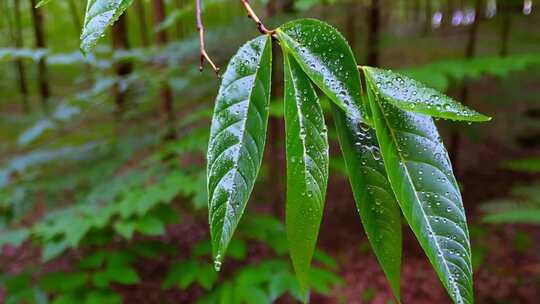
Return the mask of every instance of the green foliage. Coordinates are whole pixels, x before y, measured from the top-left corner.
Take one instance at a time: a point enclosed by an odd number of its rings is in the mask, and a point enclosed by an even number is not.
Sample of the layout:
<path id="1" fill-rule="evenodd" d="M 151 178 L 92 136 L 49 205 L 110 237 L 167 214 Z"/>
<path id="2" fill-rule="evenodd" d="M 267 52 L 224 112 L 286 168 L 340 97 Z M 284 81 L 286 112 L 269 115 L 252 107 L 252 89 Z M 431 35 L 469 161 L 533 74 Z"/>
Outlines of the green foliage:
<path id="1" fill-rule="evenodd" d="M 222 257 L 241 217 L 252 189 L 262 161 L 268 117 L 268 105 L 270 96 L 271 60 L 271 45 L 269 36 L 262 36 L 245 44 L 231 61 L 227 70 L 224 75 L 213 116 L 207 160 L 209 209 L 210 227 L 216 267 L 219 271 Z"/>
<path id="2" fill-rule="evenodd" d="M 94 230 L 103 231 L 111 228 L 120 235 L 129 240 L 136 231 L 144 235 L 158 235 L 163 233 L 165 224 L 177 221 L 175 214 L 170 207 L 162 204 L 168 203 L 182 191 L 182 184 L 187 182 L 188 178 L 178 172 L 173 172 L 160 178 L 158 182 L 146 187 L 141 186 L 148 180 L 140 179 L 122 184 L 122 189 L 109 189 L 119 194 L 113 196 L 113 200 L 104 206 L 83 204 L 61 210 L 50 214 L 31 228 L 32 237 L 44 243 L 43 259 L 48 260 L 60 255 L 66 248 L 78 246 L 81 241 Z M 137 177 L 131 173 L 130 178 Z"/>
<path id="3" fill-rule="evenodd" d="M 7 303 L 22 303 L 23 299 L 29 303 L 49 303 L 44 301 L 46 294 L 50 295 L 51 303 L 62 303 L 66 304 L 85 303 L 91 304 L 104 303 L 122 303 L 121 297 L 111 289 L 116 285 L 133 285 L 139 283 L 139 276 L 132 264 L 137 258 L 162 255 L 167 252 L 159 243 L 143 242 L 139 247 L 135 246 L 124 250 L 101 250 L 87 253 L 83 258 L 77 261 L 72 270 L 54 271 L 46 273 L 35 279 L 30 272 L 25 272 L 19 275 L 2 278 L 1 283 L 9 290 Z M 144 247 L 144 251 L 139 249 Z"/>
<path id="4" fill-rule="evenodd" d="M 232 240 L 228 247 L 228 255 L 240 262 L 246 258 L 247 241 L 256 241 L 261 242 L 273 249 L 277 257 L 264 260 L 260 262 L 243 263 L 223 280 L 219 280 L 213 266 L 207 262 L 212 253 L 211 242 L 201 242 L 193 248 L 190 258 L 174 262 L 162 284 L 163 288 L 168 289 L 175 286 L 183 290 L 197 284 L 206 290 L 205 295 L 196 302 L 199 303 L 225 303 L 229 304 L 248 303 L 272 303 L 287 293 L 299 300 L 304 298 L 293 271 L 285 257 L 287 253 L 285 241 L 285 228 L 281 222 L 271 217 L 252 214 L 238 226 L 238 233 L 242 238 Z M 341 279 L 333 272 L 337 269 L 336 263 L 332 258 L 321 252 L 316 252 L 314 256 L 315 261 L 322 266 L 313 268 L 309 277 L 309 284 L 317 293 L 328 294 L 333 286 L 342 283 Z"/>
<path id="5" fill-rule="evenodd" d="M 42 289 L 37 286 L 33 286 L 31 281 L 32 281 L 31 273 L 27 271 L 23 271 L 22 273 L 12 276 L 0 275 L 0 283 L 5 289 L 7 293 L 5 300 L 5 304 L 12 304 L 27 303 L 36 304 L 47 303 L 47 298 L 45 293 Z"/>
<path id="6" fill-rule="evenodd" d="M 0 248 L 1 248 L 5 245 L 9 245 L 17 247 L 21 245 L 28 237 L 30 232 L 26 229 L 22 228 L 20 229 L 15 229 L 10 231 L 6 231 L 1 234 L 0 235 Z"/>
<path id="7" fill-rule="evenodd" d="M 427 115 L 440 118 L 456 120 L 473 121 L 483 122 L 491 119 L 483 115 L 462 105 L 451 98 L 412 79 L 389 71 L 368 67 L 363 68 L 372 81 L 371 84 L 375 86 L 380 97 L 386 101 L 403 110 Z"/>
<path id="8" fill-rule="evenodd" d="M 284 48 L 288 50 L 312 81 L 334 102 L 342 109 L 354 117 L 359 117 L 365 114 L 365 106 L 362 101 L 360 78 L 355 59 L 349 46 L 344 38 L 336 29 L 325 23 L 312 19 L 303 19 L 284 24 L 278 28 L 277 34 Z"/>
<path id="9" fill-rule="evenodd" d="M 454 83 L 459 83 L 465 80 L 472 80 L 480 78 L 482 76 L 487 76 L 506 77 L 509 73 L 523 70 L 540 65 L 540 56 L 536 53 L 534 54 L 526 54 L 512 55 L 505 57 L 481 57 L 470 59 L 464 59 L 446 60 L 428 64 L 418 67 L 401 69 L 400 72 L 425 84 L 440 91 L 445 91 Z"/>
<path id="10" fill-rule="evenodd" d="M 511 196 L 508 198 L 499 199 L 482 204 L 482 208 L 486 215 L 482 218 L 486 222 L 496 224 L 515 223 L 536 224 L 540 224 L 540 182 L 536 182 L 531 184 L 515 186 L 512 190 Z"/>
<path id="11" fill-rule="evenodd" d="M 292 261 L 300 281 L 300 287 L 304 291 L 307 285 L 312 256 L 316 246 L 316 242 L 324 208 L 328 178 L 329 149 L 323 113 L 316 94 L 308 78 L 293 58 L 285 51 L 284 59 L 285 63 L 285 112 L 287 167 L 287 202 L 286 213 L 287 233 Z"/>
<path id="12" fill-rule="evenodd" d="M 41 0 L 36 4 L 36 8 L 39 8 L 47 4 L 53 0 Z"/>
<path id="13" fill-rule="evenodd" d="M 509 169 L 515 171 L 533 173 L 539 173 L 540 171 L 540 158 L 538 157 L 530 157 L 532 158 L 527 158 L 519 159 L 508 161 L 502 164 L 502 168 Z"/>
<path id="14" fill-rule="evenodd" d="M 399 206 L 446 289 L 455 303 L 473 303 L 471 252 L 468 230 L 460 192 L 447 154 L 431 116 L 468 121 L 485 121 L 489 118 L 465 107 L 446 96 L 413 80 L 391 72 L 362 66 L 367 85 L 366 91 L 362 90 L 357 66 L 351 51 L 343 37 L 329 25 L 316 20 L 306 19 L 290 22 L 278 28 L 275 33 L 284 51 L 285 63 L 285 108 L 287 160 L 287 232 L 291 256 L 302 290 L 308 280 L 311 260 L 316 241 L 326 191 L 328 163 L 328 148 L 323 116 L 319 101 L 309 81 L 314 82 L 333 102 L 333 111 L 346 164 L 362 221 L 365 227 L 370 241 L 398 300 L 400 295 L 399 280 L 401 260 L 401 235 Z M 234 126 L 235 122 L 248 119 L 249 103 L 256 105 L 261 101 L 247 99 L 253 89 L 254 68 L 247 68 L 249 82 L 234 87 L 234 96 L 229 91 L 230 79 L 238 79 L 238 60 L 248 54 L 243 46 L 229 65 L 217 99 L 208 151 L 208 176 L 210 219 L 211 231 L 215 230 L 216 223 L 222 224 L 227 234 L 225 246 L 213 237 L 220 249 L 226 247 L 241 216 L 256 177 L 253 170 L 244 172 L 236 180 L 239 165 L 250 164 L 257 169 L 262 145 L 257 145 L 252 149 L 258 153 L 232 153 L 233 157 L 225 172 L 234 171 L 230 177 L 215 169 L 216 161 L 231 144 L 219 146 L 214 137 L 221 135 L 222 126 Z M 215 204 L 215 179 L 226 182 L 225 200 L 229 200 L 233 193 L 238 193 L 240 212 Z M 236 97 L 246 103 L 239 114 L 221 111 Z M 265 136 L 266 124 L 253 124 L 251 143 Z M 245 131 L 241 128 L 232 133 L 232 147 L 242 140 Z M 261 61 L 260 56 L 251 56 L 267 72 L 271 67 L 271 60 Z M 220 267 L 224 251 L 219 250 L 216 262 Z M 265 302 L 262 293 L 254 292 L 251 296 Z M 222 285 L 224 295 L 230 295 L 227 285 Z M 215 212 L 216 206 L 222 209 L 220 213 Z"/>
<path id="15" fill-rule="evenodd" d="M 370 98 L 377 136 L 390 182 L 404 215 L 442 281 L 455 303 L 473 303 L 471 254 L 468 230 L 459 187 L 453 175 L 450 161 L 434 124 L 432 118 L 400 110 L 381 98 Z M 375 89 L 371 83 L 371 89 Z"/>
<path id="16" fill-rule="evenodd" d="M 497 224 L 509 224 L 513 223 L 536 224 L 540 224 L 540 182 L 537 181 L 530 184 L 513 186 L 510 197 L 494 200 L 483 204 L 482 209 L 485 213 L 483 220 L 488 223 Z M 536 173 L 540 172 L 540 159 L 535 156 L 530 158 L 526 158 L 507 161 L 502 164 L 503 168 L 515 171 L 529 173 Z"/>
<path id="17" fill-rule="evenodd" d="M 104 36 L 105 30 L 116 21 L 131 4 L 134 0 L 89 0 L 87 3 L 84 25 L 81 36 L 81 43 L 80 47 L 83 52 L 87 53 L 91 52 L 100 37 Z"/>
<path id="18" fill-rule="evenodd" d="M 400 297 L 401 252 L 402 250 L 401 213 L 388 179 L 375 133 L 376 132 L 360 119 L 351 118 L 334 106 L 332 111 L 346 167 L 344 172 L 349 178 L 357 208 L 365 231 L 372 247 L 390 283 L 396 298 Z"/>
<path id="19" fill-rule="evenodd" d="M 61 255 L 65 250 L 82 246 L 96 233 L 114 232 L 128 240 L 136 233 L 152 236 L 163 234 L 167 224 L 176 223 L 179 219 L 177 213 L 170 205 L 174 198 L 178 196 L 189 198 L 193 197 L 200 202 L 206 198 L 197 198 L 204 190 L 204 176 L 201 172 L 200 167 L 190 168 L 180 171 L 173 166 L 163 164 L 161 157 L 162 150 L 159 150 L 138 168 L 133 168 L 121 174 L 113 174 L 120 163 L 126 161 L 125 157 L 106 161 L 97 166 L 94 162 L 96 158 L 90 158 L 93 167 L 84 170 L 68 183 L 69 188 L 89 181 L 94 181 L 90 191 L 79 193 L 78 203 L 72 206 L 66 206 L 51 212 L 27 229 L 7 230 L 0 234 L 1 244 L 20 245 L 26 238 L 31 238 L 43 246 L 43 260 L 47 261 Z M 12 162 L 11 169 L 21 173 L 25 170 L 34 169 L 47 165 L 38 172 L 48 178 L 46 168 L 52 164 L 75 155 L 71 149 L 61 153 L 45 153 L 33 155 Z M 201 132 L 194 132 L 174 143 L 178 153 L 186 153 L 198 146 L 202 147 L 206 141 L 206 136 L 200 136 Z M 46 183 L 36 190 L 42 191 L 49 188 L 53 193 L 66 186 L 63 182 L 57 185 L 53 183 Z M 4 189 L 6 195 L 10 195 L 9 189 L 27 189 L 24 184 L 14 184 Z M 80 153 L 71 161 L 75 162 L 87 159 L 81 155 L 82 151 L 76 150 Z M 95 156 L 96 150 L 88 150 L 89 153 Z M 128 144 L 126 148 L 130 149 L 134 147 Z M 33 182 L 34 187 L 40 184 Z M 106 152 L 105 157 L 111 157 Z M 104 175 L 106 179 L 100 180 Z"/>
<path id="20" fill-rule="evenodd" d="M 142 257 L 156 257 L 167 253 L 167 249 L 157 243 L 151 242 L 142 242 L 137 246 L 135 245 L 130 248 L 122 250 L 103 250 L 87 253 L 79 262 L 76 268 L 70 272 L 62 271 L 49 273 L 40 278 L 39 286 L 55 296 L 53 303 L 81 303 L 82 300 L 86 303 L 100 303 L 95 297 L 106 303 L 122 303 L 121 297 L 112 291 L 111 287 L 115 285 L 133 285 L 138 283 L 140 279 L 136 269 L 132 265 L 135 260 Z"/>

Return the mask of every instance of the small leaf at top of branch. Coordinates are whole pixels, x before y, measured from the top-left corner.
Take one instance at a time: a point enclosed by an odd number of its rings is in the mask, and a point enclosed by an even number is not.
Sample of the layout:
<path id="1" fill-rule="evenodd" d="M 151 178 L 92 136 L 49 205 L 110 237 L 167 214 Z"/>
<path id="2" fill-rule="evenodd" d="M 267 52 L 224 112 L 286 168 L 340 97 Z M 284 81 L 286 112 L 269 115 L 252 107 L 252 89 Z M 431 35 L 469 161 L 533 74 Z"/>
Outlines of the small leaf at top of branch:
<path id="1" fill-rule="evenodd" d="M 434 89 L 428 87 L 417 81 L 397 73 L 387 70 L 370 67 L 362 67 L 362 69 L 376 90 L 376 93 L 380 94 L 386 100 L 401 109 L 404 110 L 441 118 L 454 120 L 476 122 L 484 122 L 492 119 L 467 107 Z"/>

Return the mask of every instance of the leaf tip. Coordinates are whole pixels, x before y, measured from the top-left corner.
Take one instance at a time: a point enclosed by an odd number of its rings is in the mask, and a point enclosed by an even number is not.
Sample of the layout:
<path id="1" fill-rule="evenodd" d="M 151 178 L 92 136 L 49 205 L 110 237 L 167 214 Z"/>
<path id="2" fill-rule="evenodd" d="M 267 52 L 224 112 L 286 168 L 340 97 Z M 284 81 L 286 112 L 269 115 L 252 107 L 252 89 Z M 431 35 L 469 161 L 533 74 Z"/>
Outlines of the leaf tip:
<path id="1" fill-rule="evenodd" d="M 221 252 L 220 254 L 218 250 L 218 252 L 214 258 L 214 269 L 216 272 L 220 272 L 221 271 L 222 263 L 222 257 Z"/>
<path id="2" fill-rule="evenodd" d="M 488 122 L 492 120 L 493 118 L 489 116 L 479 113 L 477 113 L 474 118 L 474 120 L 470 120 L 469 122 L 480 122 L 478 123 L 484 122 Z"/>

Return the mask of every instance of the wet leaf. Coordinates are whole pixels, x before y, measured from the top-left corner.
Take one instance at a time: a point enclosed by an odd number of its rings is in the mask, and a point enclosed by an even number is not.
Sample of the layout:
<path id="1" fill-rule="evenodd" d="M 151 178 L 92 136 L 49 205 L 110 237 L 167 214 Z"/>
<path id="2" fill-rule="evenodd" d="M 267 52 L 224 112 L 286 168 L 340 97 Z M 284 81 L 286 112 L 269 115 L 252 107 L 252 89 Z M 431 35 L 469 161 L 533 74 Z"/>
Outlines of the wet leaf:
<path id="1" fill-rule="evenodd" d="M 271 69 L 271 39 L 267 36 L 261 36 L 245 44 L 231 60 L 224 75 L 214 109 L 207 158 L 207 184 L 208 188 L 210 229 L 214 256 L 216 264 L 218 270 L 225 251 L 242 215 L 254 185 L 262 160 L 265 142 L 269 108 Z"/>
<path id="2" fill-rule="evenodd" d="M 35 8 L 39 8 L 46 5 L 47 4 L 53 0 L 42 0 L 40 1 L 36 4 Z"/>
<path id="3" fill-rule="evenodd" d="M 390 183 L 405 217 L 455 304 L 473 303 L 472 274 L 470 240 L 461 195 L 446 151 L 431 117 L 401 110 L 390 103 L 380 98 L 370 98 L 376 132 Z"/>
<path id="4" fill-rule="evenodd" d="M 328 180 L 329 150 L 326 127 L 323 113 L 319 100 L 309 79 L 295 60 L 286 50 L 284 54 L 285 69 L 285 95 L 284 99 L 286 132 L 287 182 L 286 228 L 290 252 L 293 263 L 302 291 L 307 289 L 312 258 L 314 253 L 323 212 Z"/>
<path id="5" fill-rule="evenodd" d="M 114 23 L 120 16 L 131 4 L 134 0 L 88 0 L 82 32 L 80 39 L 81 39 L 80 48 L 85 53 L 90 53 L 100 38 L 104 36 L 106 29 Z"/>
<path id="6" fill-rule="evenodd" d="M 488 121 L 492 119 L 467 107 L 434 89 L 428 87 L 417 81 L 392 71 L 369 67 L 364 67 L 363 69 L 371 80 L 372 84 L 376 87 L 383 98 L 397 107 L 404 110 L 446 119 L 476 122 Z"/>
<path id="7" fill-rule="evenodd" d="M 490 223 L 494 223 L 498 224 L 503 223 L 513 223 L 536 224 L 540 224 L 540 209 L 532 207 L 521 207 L 517 206 L 510 210 L 506 210 L 499 212 L 494 213 L 484 216 L 483 221 Z"/>
<path id="8" fill-rule="evenodd" d="M 4 231 L 0 234 L 0 252 L 4 245 L 10 245 L 15 247 L 19 247 L 25 240 L 27 240 L 30 235 L 30 231 L 27 229 L 19 228 L 21 229 L 17 229 Z"/>
<path id="9" fill-rule="evenodd" d="M 400 278 L 402 245 L 401 212 L 388 179 L 376 137 L 375 131 L 361 120 L 348 117 L 345 113 L 333 105 L 333 115 L 340 143 L 357 208 L 365 230 L 372 248 L 379 261 L 397 299 L 400 299 Z"/>
<path id="10" fill-rule="evenodd" d="M 360 78 L 356 61 L 348 44 L 341 34 L 334 28 L 326 23 L 313 19 L 300 19 L 285 24 L 277 29 L 277 36 L 282 46 L 290 52 L 313 82 L 335 103 L 352 117 L 360 117 L 364 111 L 365 106 L 362 102 Z"/>

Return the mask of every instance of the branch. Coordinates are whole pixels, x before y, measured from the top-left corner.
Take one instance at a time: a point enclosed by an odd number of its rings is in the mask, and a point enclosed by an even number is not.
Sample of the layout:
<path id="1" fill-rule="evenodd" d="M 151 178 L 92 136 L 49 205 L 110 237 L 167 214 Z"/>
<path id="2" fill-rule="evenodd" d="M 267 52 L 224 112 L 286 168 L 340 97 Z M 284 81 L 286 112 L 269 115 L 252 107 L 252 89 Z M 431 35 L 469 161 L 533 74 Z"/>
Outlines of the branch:
<path id="1" fill-rule="evenodd" d="M 199 68 L 202 72 L 205 60 L 210 64 L 215 72 L 219 75 L 220 69 L 214 63 L 211 59 L 206 50 L 205 43 L 205 37 L 204 26 L 202 20 L 202 13 L 201 0 L 196 0 L 196 5 L 197 27 L 199 33 L 200 55 L 200 66 Z M 248 0 L 240 0 L 244 7 L 247 13 L 249 18 L 255 22 L 260 33 L 267 35 L 270 35 L 274 38 L 276 38 L 275 34 L 275 30 L 269 30 L 262 22 L 256 14 L 250 5 Z"/>
<path id="2" fill-rule="evenodd" d="M 208 54 L 205 47 L 205 39 L 204 26 L 202 20 L 202 15 L 201 0 L 196 0 L 197 29 L 199 33 L 200 53 L 200 66 L 199 68 L 202 72 L 205 59 L 209 63 L 217 75 L 219 75 L 220 68 L 215 65 Z"/>
<path id="3" fill-rule="evenodd" d="M 275 36 L 275 30 L 270 30 L 266 28 L 266 27 L 259 18 L 256 14 L 252 8 L 249 3 L 249 0 L 240 0 L 244 7 L 247 13 L 249 18 L 253 20 L 255 22 L 260 33 L 270 35 L 273 37 Z"/>

